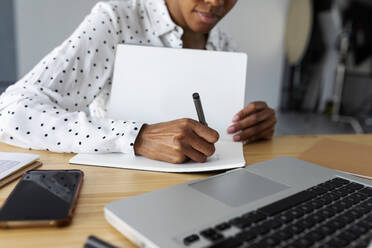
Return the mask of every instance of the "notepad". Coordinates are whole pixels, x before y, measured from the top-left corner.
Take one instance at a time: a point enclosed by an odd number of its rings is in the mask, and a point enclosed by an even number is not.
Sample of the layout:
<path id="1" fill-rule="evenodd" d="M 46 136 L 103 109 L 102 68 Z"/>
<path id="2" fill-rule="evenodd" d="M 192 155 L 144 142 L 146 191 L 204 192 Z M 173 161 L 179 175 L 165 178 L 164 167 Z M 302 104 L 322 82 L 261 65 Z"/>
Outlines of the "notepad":
<path id="1" fill-rule="evenodd" d="M 41 165 L 41 163 L 35 160 L 39 159 L 39 156 L 34 154 L 18 153 L 14 153 L 0 152 L 0 187 L 1 187 L 17 178 L 27 171 L 35 168 Z"/>
<path id="2" fill-rule="evenodd" d="M 240 143 L 229 141 L 221 141 L 216 144 L 216 151 L 214 155 L 208 159 L 207 163 L 198 163 L 190 161 L 184 164 L 173 164 L 160 161 L 152 160 L 139 156 L 135 156 L 118 153 L 104 154 L 78 154 L 70 160 L 70 163 L 74 164 L 98 166 L 128 169 L 163 172 L 185 173 L 202 172 L 224 170 L 238 168 L 245 166 L 245 160 L 243 154 L 242 144 Z"/>

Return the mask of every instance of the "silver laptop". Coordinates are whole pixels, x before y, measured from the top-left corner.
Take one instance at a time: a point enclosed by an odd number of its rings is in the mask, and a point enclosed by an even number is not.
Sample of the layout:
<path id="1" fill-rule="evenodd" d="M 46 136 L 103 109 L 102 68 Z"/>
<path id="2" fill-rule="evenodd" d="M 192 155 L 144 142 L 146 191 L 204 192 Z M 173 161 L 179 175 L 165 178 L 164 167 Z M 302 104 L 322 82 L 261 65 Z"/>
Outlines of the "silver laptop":
<path id="1" fill-rule="evenodd" d="M 120 200 L 109 204 L 105 208 L 105 218 L 114 227 L 139 247 L 163 248 L 184 247 L 200 248 L 205 247 L 221 248 L 228 247 L 367 247 L 372 235 L 372 182 L 333 170 L 292 158 L 284 157 L 252 165 L 205 179 L 182 184 L 145 194 Z"/>

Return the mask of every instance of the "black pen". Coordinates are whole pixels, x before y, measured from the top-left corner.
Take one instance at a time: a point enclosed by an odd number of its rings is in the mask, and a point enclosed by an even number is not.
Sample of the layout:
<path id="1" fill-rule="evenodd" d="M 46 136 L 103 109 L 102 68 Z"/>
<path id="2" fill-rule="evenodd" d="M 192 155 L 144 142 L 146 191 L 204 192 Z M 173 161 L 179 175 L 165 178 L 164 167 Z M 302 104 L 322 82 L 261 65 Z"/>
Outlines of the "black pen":
<path id="1" fill-rule="evenodd" d="M 204 125 L 208 125 L 205 119 L 205 118 L 201 102 L 200 97 L 198 93 L 194 93 L 193 96 L 193 98 L 196 110 L 198 117 L 200 123 Z"/>
<path id="2" fill-rule="evenodd" d="M 117 248 L 117 247 L 110 244 L 100 239 L 93 235 L 90 235 L 87 240 L 84 246 L 84 248 Z"/>

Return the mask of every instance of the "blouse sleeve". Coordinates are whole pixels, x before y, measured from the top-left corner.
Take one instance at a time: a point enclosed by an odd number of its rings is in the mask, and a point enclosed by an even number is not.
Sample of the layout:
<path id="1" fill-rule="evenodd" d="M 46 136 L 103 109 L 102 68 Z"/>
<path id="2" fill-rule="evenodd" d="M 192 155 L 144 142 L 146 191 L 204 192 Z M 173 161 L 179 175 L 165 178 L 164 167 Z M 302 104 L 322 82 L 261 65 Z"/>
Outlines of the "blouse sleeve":
<path id="1" fill-rule="evenodd" d="M 119 36 L 120 32 L 119 19 L 114 7 L 105 3 L 98 3 L 73 34 L 64 42 L 43 59 L 34 69 L 18 82 L 10 87 L 0 96 L 0 140 L 6 143 L 27 148 L 47 150 L 58 152 L 103 153 L 111 152 L 134 153 L 134 143 L 142 124 L 134 121 L 99 118 L 95 118 L 89 115 L 88 107 L 107 84 L 111 84 L 115 54 L 116 44 L 120 43 Z"/>

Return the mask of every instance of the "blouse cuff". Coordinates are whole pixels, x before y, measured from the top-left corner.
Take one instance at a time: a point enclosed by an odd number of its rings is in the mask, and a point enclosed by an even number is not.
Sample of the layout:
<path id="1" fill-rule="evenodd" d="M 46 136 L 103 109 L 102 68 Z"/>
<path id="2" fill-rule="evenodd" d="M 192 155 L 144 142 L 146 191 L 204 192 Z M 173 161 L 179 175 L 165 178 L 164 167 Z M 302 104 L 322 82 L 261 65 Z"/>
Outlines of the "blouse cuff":
<path id="1" fill-rule="evenodd" d="M 120 137 L 119 142 L 120 151 L 125 154 L 129 154 L 130 155 L 135 156 L 134 148 L 134 144 L 139 133 L 144 123 L 135 122 L 129 121 L 131 122 L 127 122 L 126 133 L 124 136 Z"/>

